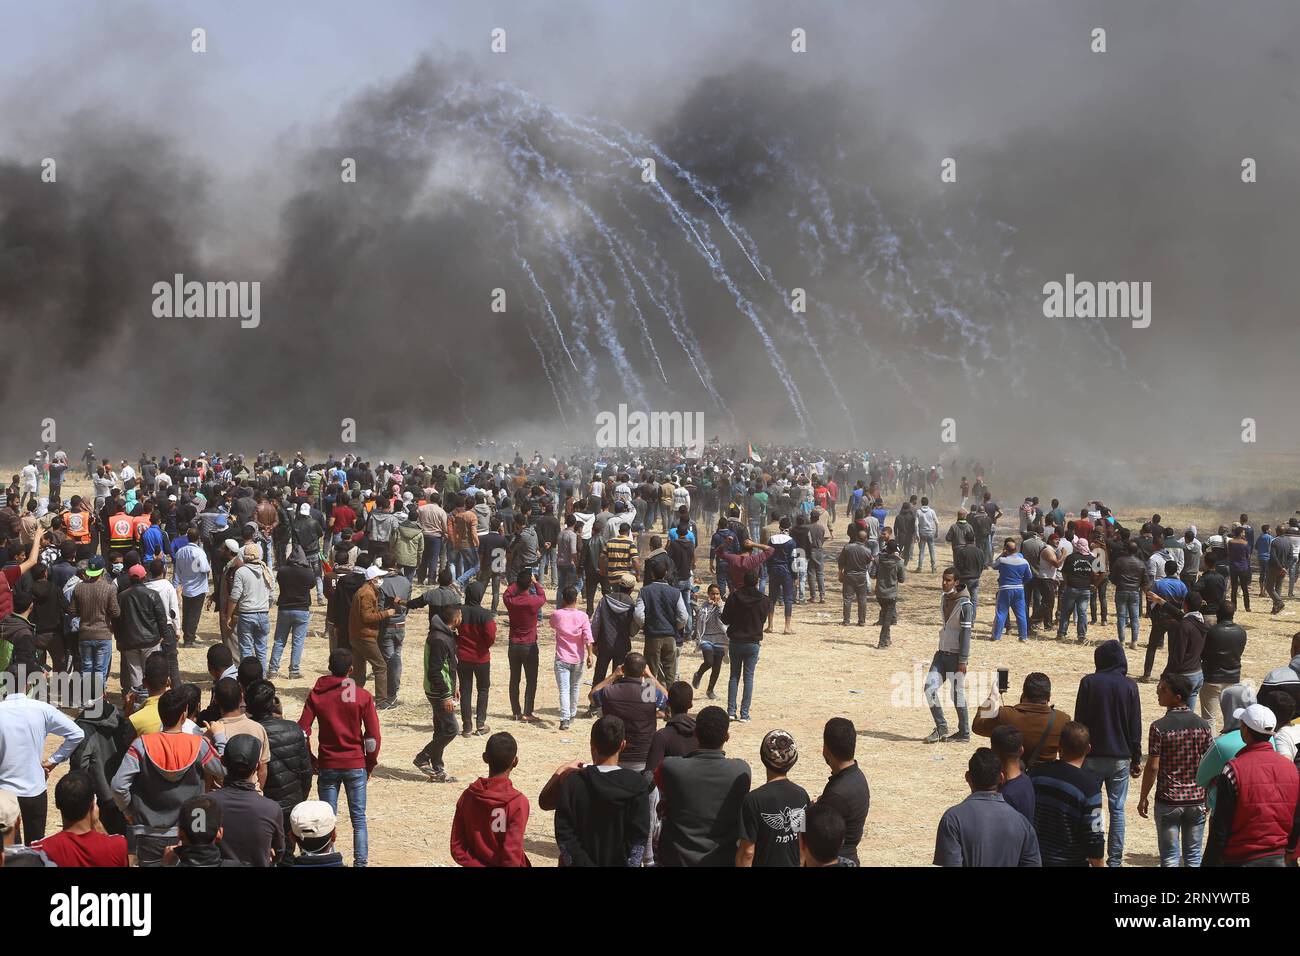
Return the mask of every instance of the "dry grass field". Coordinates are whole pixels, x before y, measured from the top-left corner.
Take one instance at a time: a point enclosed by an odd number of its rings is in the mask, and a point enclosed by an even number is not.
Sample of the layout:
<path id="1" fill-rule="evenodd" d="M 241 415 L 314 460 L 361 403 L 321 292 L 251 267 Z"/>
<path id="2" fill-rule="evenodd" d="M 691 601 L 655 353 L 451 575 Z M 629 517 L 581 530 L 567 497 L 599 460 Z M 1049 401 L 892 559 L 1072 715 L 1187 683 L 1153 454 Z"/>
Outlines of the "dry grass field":
<path id="1" fill-rule="evenodd" d="M 790 777 L 816 797 L 828 777 L 819 742 L 823 722 L 836 715 L 852 719 L 859 734 L 857 757 L 872 786 L 871 810 L 860 854 L 865 866 L 919 866 L 931 863 L 935 828 L 942 811 L 965 796 L 964 769 L 972 749 L 982 743 L 922 745 L 933 724 L 919 689 L 935 647 L 939 625 L 939 579 L 926 571 L 909 574 L 902 588 L 891 649 L 878 650 L 873 608 L 866 628 L 841 626 L 840 591 L 830 572 L 826 603 L 796 605 L 791 636 L 771 635 L 764 642 L 758 667 L 752 723 L 734 725 L 727 752 L 749 761 L 761 783 L 757 748 L 765 731 L 779 726 L 793 733 L 803 753 Z M 422 613 L 409 623 L 399 708 L 382 713 L 382 756 L 368 788 L 370 863 L 381 866 L 451 865 L 449 831 L 455 804 L 464 786 L 482 771 L 482 738 L 458 738 L 447 750 L 446 763 L 457 784 L 431 784 L 410 762 L 431 735 L 431 714 L 422 692 L 421 665 L 426 623 Z M 533 804 L 525 848 L 535 866 L 556 865 L 552 816 L 535 808 L 537 795 L 555 767 L 576 758 L 588 759 L 588 720 L 578 719 L 569 732 L 560 733 L 549 627 L 542 625 L 537 713 L 544 725 L 514 724 L 508 712 L 504 614 L 500 615 L 499 650 L 493 657 L 489 720 L 492 730 L 510 730 L 518 739 L 520 764 L 513 779 Z M 1091 626 L 1085 646 L 1043 638 L 1020 645 L 1013 634 L 996 644 L 989 642 L 995 589 L 984 576 L 969 672 L 987 688 L 997 667 L 1010 667 L 1013 703 L 1025 674 L 1040 670 L 1052 677 L 1054 704 L 1070 713 L 1080 678 L 1093 670 L 1093 647 L 1115 635 L 1114 624 Z M 1256 513 L 1259 507 L 1282 508 L 1271 495 L 1294 470 L 1294 461 L 1279 459 L 1239 482 L 1258 497 L 1255 510 L 1225 494 L 1233 508 L 1160 504 L 1159 483 L 1151 484 L 1152 496 L 1115 509 L 1127 524 L 1154 509 L 1179 530 L 1193 521 L 1203 533 L 1247 507 L 1255 524 L 1291 514 L 1294 504 L 1270 514 Z M 1268 670 L 1286 663 L 1291 635 L 1300 629 L 1299 602 L 1289 603 L 1283 613 L 1270 617 L 1266 599 L 1236 617 L 1250 633 L 1243 663 L 1244 676 L 1257 684 Z M 323 671 L 328 652 L 320 607 L 312 615 L 302 679 L 277 681 L 286 716 L 296 720 L 308 689 Z M 1158 864 L 1154 823 L 1137 817 L 1138 787 L 1130 786 L 1125 863 L 1149 866 Z M 203 655 L 217 632 L 215 615 L 205 611 L 199 647 L 181 650 L 181 668 L 187 678 L 209 687 Z M 1144 725 L 1159 716 L 1154 684 L 1141 685 Z M 1129 656 L 1129 675 L 1139 675 L 1148 625 L 1144 619 L 1140 647 Z M 339 844 L 350 860 L 350 826 L 340 805 Z M 828 569 L 843 541 L 843 514 L 828 545 Z M 951 501 L 938 503 L 942 532 L 956 511 Z M 688 646 L 680 666 L 688 677 L 700 659 Z M 1025 491 L 1013 486 L 1001 502 L 1009 513 Z M 725 705 L 725 665 L 718 693 Z M 949 552 L 939 549 L 940 569 Z"/>

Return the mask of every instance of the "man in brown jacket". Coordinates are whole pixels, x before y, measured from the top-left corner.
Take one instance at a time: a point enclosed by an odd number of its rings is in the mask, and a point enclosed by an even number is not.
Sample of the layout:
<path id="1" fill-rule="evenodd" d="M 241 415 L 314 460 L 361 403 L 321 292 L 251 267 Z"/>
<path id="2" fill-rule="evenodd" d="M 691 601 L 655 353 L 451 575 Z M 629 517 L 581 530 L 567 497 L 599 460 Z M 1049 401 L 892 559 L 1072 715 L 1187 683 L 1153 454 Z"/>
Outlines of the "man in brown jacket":
<path id="1" fill-rule="evenodd" d="M 372 565 L 365 572 L 366 582 L 357 591 L 349 610 L 348 636 L 354 657 L 355 677 L 358 686 L 365 687 L 368 663 L 374 669 L 376 706 L 382 705 L 388 701 L 388 667 L 379 645 L 380 624 L 398 612 L 394 607 L 382 608 L 383 599 L 379 589 L 379 579 L 386 573 L 380 566 Z"/>
<path id="2" fill-rule="evenodd" d="M 1020 703 L 1013 706 L 1004 705 L 996 684 L 974 720 L 971 729 L 975 734 L 990 737 L 994 729 L 1000 726 L 1011 726 L 1021 732 L 1024 743 L 1024 761 L 1026 766 L 1056 760 L 1061 732 L 1072 716 L 1068 713 L 1057 709 L 1050 703 L 1051 681 L 1044 673 L 1034 672 L 1025 677 Z"/>

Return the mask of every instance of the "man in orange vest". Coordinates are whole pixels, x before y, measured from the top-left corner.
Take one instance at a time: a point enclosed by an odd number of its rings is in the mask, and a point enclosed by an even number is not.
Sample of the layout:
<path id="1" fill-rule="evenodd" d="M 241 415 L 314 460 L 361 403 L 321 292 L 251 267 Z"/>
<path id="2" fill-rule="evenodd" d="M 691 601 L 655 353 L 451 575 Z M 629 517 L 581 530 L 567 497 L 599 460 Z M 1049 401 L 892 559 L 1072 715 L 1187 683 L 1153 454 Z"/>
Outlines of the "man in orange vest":
<path id="1" fill-rule="evenodd" d="M 75 495 L 71 498 L 69 510 L 64 514 L 64 525 L 69 538 L 77 547 L 77 561 L 87 559 L 93 555 L 92 536 L 93 516 L 81 496 Z"/>

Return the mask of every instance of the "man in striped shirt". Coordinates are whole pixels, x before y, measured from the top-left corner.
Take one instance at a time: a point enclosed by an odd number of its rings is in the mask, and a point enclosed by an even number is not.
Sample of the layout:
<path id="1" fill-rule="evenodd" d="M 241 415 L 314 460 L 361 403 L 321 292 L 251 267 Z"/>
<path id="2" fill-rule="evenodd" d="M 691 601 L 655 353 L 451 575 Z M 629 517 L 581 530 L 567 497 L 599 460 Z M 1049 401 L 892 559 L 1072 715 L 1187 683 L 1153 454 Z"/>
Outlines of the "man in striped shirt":
<path id="1" fill-rule="evenodd" d="M 1060 734 L 1060 760 L 1036 764 L 1028 771 L 1035 788 L 1035 823 L 1043 866 L 1103 866 L 1106 847 L 1103 828 L 1101 779 L 1081 768 L 1091 748 L 1088 728 L 1076 721 L 1069 721 Z"/>
<path id="2" fill-rule="evenodd" d="M 630 537 L 629 527 L 626 522 L 619 522 L 615 535 L 606 542 L 601 553 L 600 562 L 601 576 L 607 589 L 612 589 L 613 585 L 625 573 L 639 574 L 640 563 L 635 544 Z"/>

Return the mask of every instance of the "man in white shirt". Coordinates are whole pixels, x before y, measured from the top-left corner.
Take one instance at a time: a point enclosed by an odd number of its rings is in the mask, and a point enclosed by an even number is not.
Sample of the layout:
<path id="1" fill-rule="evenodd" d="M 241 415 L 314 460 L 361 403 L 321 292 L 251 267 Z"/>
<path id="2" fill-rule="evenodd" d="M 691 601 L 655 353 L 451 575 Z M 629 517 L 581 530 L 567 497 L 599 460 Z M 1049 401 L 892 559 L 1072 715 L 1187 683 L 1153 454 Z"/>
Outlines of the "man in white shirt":
<path id="1" fill-rule="evenodd" d="M 52 705 L 13 691 L 0 704 L 0 789 L 10 791 L 17 796 L 21 810 L 24 842 L 29 844 L 44 837 L 48 804 L 47 779 L 51 771 L 70 756 L 84 736 L 84 732 L 68 717 Z M 47 761 L 43 759 L 45 739 L 50 734 L 62 737 L 63 742 Z M 5 672 L 4 677 L 9 686 L 22 686 L 26 668 L 20 668 L 20 675 L 13 670 Z"/>

